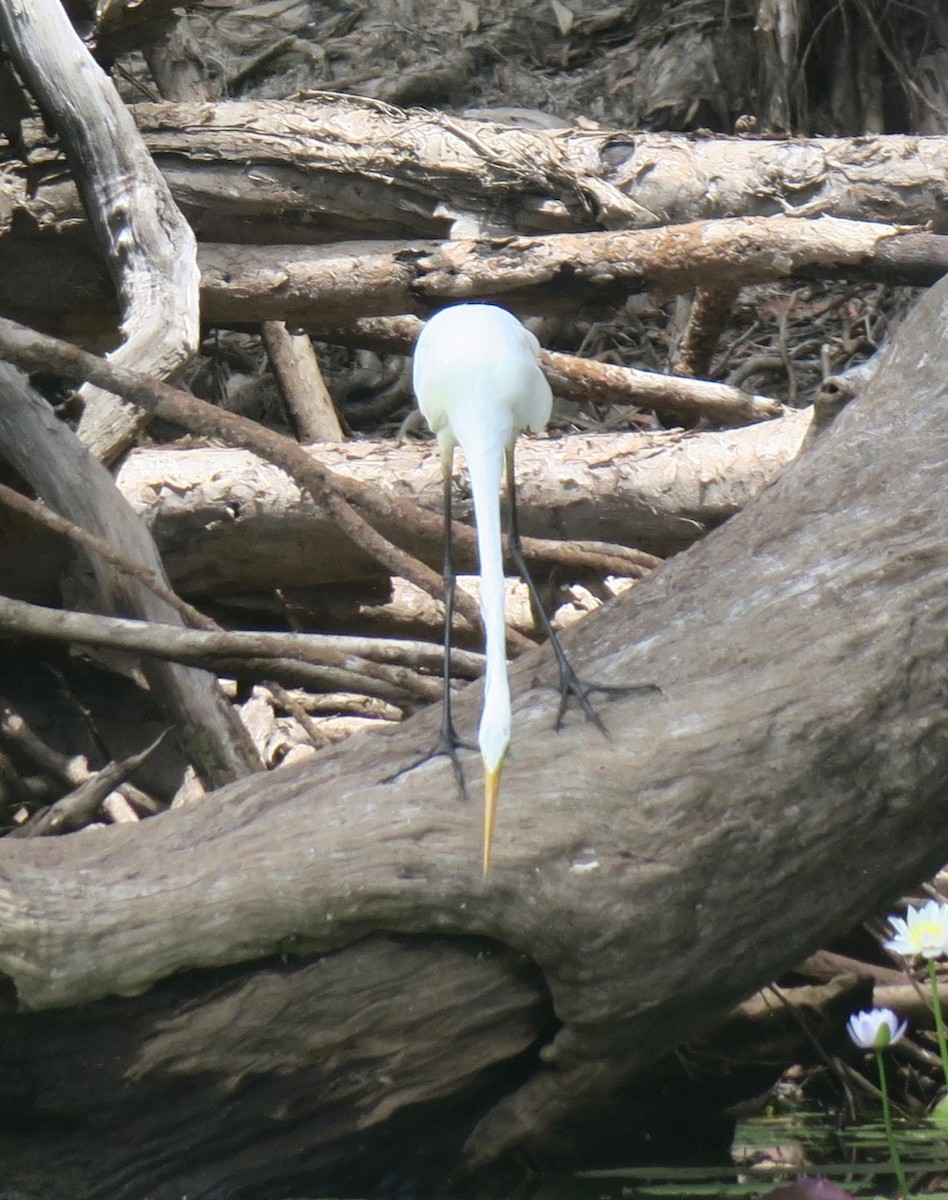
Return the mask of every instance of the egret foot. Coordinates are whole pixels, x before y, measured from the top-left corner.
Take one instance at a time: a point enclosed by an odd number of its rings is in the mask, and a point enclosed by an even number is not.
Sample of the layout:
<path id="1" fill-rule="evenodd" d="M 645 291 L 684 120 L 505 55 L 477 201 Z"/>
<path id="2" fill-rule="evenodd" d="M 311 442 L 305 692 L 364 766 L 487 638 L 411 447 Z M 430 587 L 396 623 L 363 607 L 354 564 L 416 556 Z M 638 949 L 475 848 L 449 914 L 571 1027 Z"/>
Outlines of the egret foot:
<path id="1" fill-rule="evenodd" d="M 517 512 L 517 501 L 514 481 L 513 448 L 507 450 L 507 476 L 509 492 L 510 527 L 510 555 L 522 579 L 527 586 L 532 600 L 534 613 L 546 635 L 558 666 L 560 701 L 554 727 L 559 732 L 571 697 L 578 701 L 586 717 L 606 738 L 611 737 L 604 723 L 589 701 L 589 695 L 596 692 L 621 695 L 641 691 L 661 692 L 659 686 L 651 683 L 622 685 L 589 684 L 582 682 L 569 662 L 557 636 L 524 556 Z"/>
<path id="2" fill-rule="evenodd" d="M 559 671 L 559 703 L 554 728 L 559 732 L 571 699 L 576 699 L 587 719 L 608 739 L 610 734 L 602 719 L 590 702 L 589 697 L 595 693 L 618 695 L 626 695 L 637 692 L 653 692 L 658 693 L 662 690 L 658 685 L 651 683 L 620 685 L 612 684 L 590 684 L 581 680 L 567 659 L 556 635 L 550 627 L 550 644 L 556 658 Z"/>
<path id="3" fill-rule="evenodd" d="M 464 802 L 468 800 L 468 795 L 465 777 L 458 753 L 459 749 L 476 751 L 478 746 L 465 741 L 458 736 L 452 724 L 443 724 L 438 739 L 432 748 L 395 772 L 383 778 L 380 783 L 389 783 L 429 761 L 440 756 L 446 756 L 451 760 L 460 798 Z"/>
<path id="4" fill-rule="evenodd" d="M 545 609 L 522 552 L 517 524 L 514 519 L 511 543 L 511 553 L 522 578 L 527 585 L 533 600 L 534 610 L 545 633 L 556 660 L 559 676 L 558 688 L 560 697 L 554 728 L 559 732 L 571 698 L 577 699 L 587 719 L 606 737 L 611 737 L 604 723 L 589 701 L 589 696 L 594 693 L 625 695 L 636 692 L 660 692 L 662 688 L 652 683 L 620 685 L 608 684 L 590 684 L 581 680 L 569 662 Z M 510 500 L 513 506 L 513 493 Z"/>

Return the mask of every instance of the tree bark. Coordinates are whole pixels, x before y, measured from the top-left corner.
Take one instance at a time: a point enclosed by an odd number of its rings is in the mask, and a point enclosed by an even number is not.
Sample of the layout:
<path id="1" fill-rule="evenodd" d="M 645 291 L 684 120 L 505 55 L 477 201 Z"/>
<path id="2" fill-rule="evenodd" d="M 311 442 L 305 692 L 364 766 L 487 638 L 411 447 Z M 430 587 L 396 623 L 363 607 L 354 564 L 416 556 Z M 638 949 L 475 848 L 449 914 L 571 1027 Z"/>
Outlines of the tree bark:
<path id="1" fill-rule="evenodd" d="M 463 1097 L 468 1136 L 455 1170 L 470 1181 L 526 1155 L 541 1161 L 557 1154 L 580 1112 L 608 1104 L 652 1061 L 948 857 L 945 799 L 948 794 L 948 566 L 940 486 L 948 456 L 948 282 L 934 286 L 904 321 L 861 395 L 755 503 L 564 639 L 584 679 L 606 683 L 652 682 L 662 691 L 600 701 L 611 742 L 574 716 L 555 733 L 551 664 L 543 651 L 524 657 L 513 669 L 514 735 L 501 801 L 494 871 L 482 882 L 478 860 L 480 813 L 454 800 L 449 764 L 434 761 L 387 784 L 378 782 L 434 741 L 437 713 L 420 714 L 391 737 L 357 739 L 302 766 L 224 788 L 193 809 L 65 840 L 0 843 L 0 968 L 21 1010 L 107 1003 L 119 1024 L 196 970 L 265 971 L 270 955 L 293 955 L 281 972 L 310 970 L 318 992 L 319 963 L 354 964 L 371 934 L 397 935 L 407 954 L 438 954 L 432 934 L 464 953 L 484 942 L 511 948 L 541 974 L 550 1005 L 507 1045 L 544 1049 L 499 1060 L 490 1033 L 480 1034 L 478 1003 L 459 1005 L 447 971 L 431 986 L 433 1003 L 447 997 L 458 1054 L 439 1057 L 426 1085 L 443 1106 L 428 1110 L 425 1138 L 435 1146 Z M 162 1024 L 163 1041 L 139 1027 L 119 1057 L 124 1080 L 157 1087 L 163 1077 L 226 1090 L 231 1129 L 267 1094 L 270 1138 L 197 1145 L 201 1132 L 220 1127 L 220 1106 L 202 1102 L 153 1143 L 166 1181 L 192 1195 L 212 1195 L 211 1175 L 258 1196 L 292 1178 L 328 1190 L 347 1178 L 342 1166 L 277 1135 L 291 1128 L 340 1147 L 356 1127 L 341 1117 L 338 1139 L 326 1132 L 338 1113 L 326 1074 L 300 1114 L 292 1100 L 309 1067 L 273 1054 L 215 1068 L 214 1047 L 226 1051 L 236 1032 L 230 1020 L 191 1026 L 185 1005 Z M 412 1110 L 390 1080 L 418 1069 L 409 1047 L 373 1042 L 372 987 L 356 985 L 344 1056 L 316 1054 L 341 1088 L 364 1087 L 377 1125 L 360 1127 L 363 1154 L 377 1148 L 379 1164 Z M 111 1197 L 132 1196 L 127 1153 L 100 1129 L 94 1156 L 73 1167 L 74 1181 L 109 1179 Z M 456 706 L 460 729 L 472 729 L 481 696 L 476 686 Z M 539 976 L 531 984 L 508 1009 L 531 1009 Z M 492 996 L 495 959 L 476 968 Z M 158 988 L 137 1002 L 106 999 Z M 276 984 L 292 1008 L 294 991 Z"/>
<path id="2" fill-rule="evenodd" d="M 239 326 L 279 320 L 318 336 L 370 317 L 425 312 L 440 304 L 476 299 L 492 300 L 525 314 L 615 311 L 631 293 L 653 291 L 666 296 L 713 284 L 735 289 L 758 283 L 834 278 L 927 287 L 948 271 L 948 236 L 907 230 L 892 225 L 824 216 L 806 220 L 794 217 L 753 217 L 713 220 L 653 229 L 435 241 L 359 241 L 317 246 L 205 243 L 199 247 L 202 317 L 213 324 Z M 0 312 L 47 326 L 52 319 L 70 319 L 77 306 L 105 321 L 114 303 L 100 269 L 82 245 L 63 239 L 25 246 L 10 234 L 0 241 L 0 262 L 6 266 L 0 285 Z"/>
<path id="3" fill-rule="evenodd" d="M 403 110 L 361 97 L 316 95 L 299 102 L 274 101 L 136 105 L 132 111 L 147 146 L 201 240 L 256 243 L 297 241 L 302 243 L 359 238 L 443 237 L 498 233 L 538 234 L 608 228 L 640 228 L 733 216 L 817 215 L 947 229 L 939 182 L 948 172 L 946 138 L 897 135 L 853 138 L 726 138 L 601 129 L 530 130 L 425 111 Z M 24 179 L 5 181 L 5 212 L 21 207 L 47 226 L 81 216 L 71 184 L 47 183 L 30 200 Z"/>
<path id="4" fill-rule="evenodd" d="M 770 217 L 733 219 L 640 230 L 527 237 L 459 239 L 442 242 L 345 242 L 326 247 L 204 245 L 201 255 L 205 318 L 225 325 L 280 318 L 312 331 L 327 327 L 327 306 L 334 324 L 345 325 L 359 318 L 417 312 L 451 301 L 490 299 L 525 313 L 615 310 L 632 293 L 654 290 L 669 296 L 712 281 L 740 286 L 777 280 L 837 277 L 930 285 L 948 269 L 948 239 L 928 234 L 906 234 L 887 224 L 838 220 L 835 216 L 810 219 Z"/>
<path id="5" fill-rule="evenodd" d="M 542 441 L 523 440 L 517 451 L 519 511 L 524 532 L 532 537 L 579 541 L 592 538 L 640 548 L 663 557 L 679 551 L 742 508 L 781 473 L 797 453 L 808 426 L 808 413 L 790 410 L 783 418 L 734 431 L 691 434 L 676 431 L 569 437 Z M 134 507 L 149 521 L 174 584 L 188 594 L 321 585 L 377 574 L 377 566 L 342 535 L 329 516 L 284 475 L 248 452 L 217 447 L 149 448 L 132 451 L 118 473 L 117 483 Z M 391 499 L 391 524 L 380 530 L 434 568 L 440 566 L 440 546 L 427 530 L 406 528 L 403 502 L 410 501 L 440 513 L 441 479 L 437 456 L 430 445 L 404 442 L 394 446 L 359 442 L 334 445 L 324 443 L 309 449 L 332 471 L 356 479 Z M 477 558 L 472 537 L 462 549 L 461 565 L 473 569 Z"/>
<path id="6" fill-rule="evenodd" d="M 358 97 L 311 96 L 307 101 L 137 105 L 131 110 L 146 144 L 201 241 L 258 245 L 349 240 L 524 235 L 645 228 L 742 216 L 819 216 L 948 231 L 939 181 L 948 173 L 948 139 L 897 135 L 853 138 L 727 138 L 585 129 L 531 130 L 395 108 Z M 11 169 L 0 182 L 0 232 L 9 233 L 14 216 L 36 231 L 75 231 L 83 216 L 74 184 L 55 176 L 38 183 Z"/>
<path id="7" fill-rule="evenodd" d="M 163 378 L 193 355 L 199 337 L 199 278 L 194 234 L 175 204 L 165 182 L 143 144 L 134 123 L 112 84 L 82 43 L 58 0 L 8 0 L 0 6 L 0 35 L 6 49 L 45 116 L 58 133 L 92 229 L 109 265 L 122 304 L 122 345 L 111 353 L 117 363 L 135 363 L 139 369 Z M 97 457 L 114 458 L 130 444 L 144 419 L 110 394 L 86 387 L 80 432 Z"/>
<path id="8" fill-rule="evenodd" d="M 72 519 L 165 580 L 161 560 L 149 532 L 117 490 L 109 473 L 87 450 L 68 426 L 59 420 L 48 403 L 31 388 L 26 377 L 5 362 L 0 362 L 0 444 L 3 458 L 59 513 Z M 212 788 L 263 767 L 242 724 L 220 691 L 216 678 L 208 672 L 145 658 L 141 669 L 200 776 Z M 88 556 L 96 578 L 97 601 L 110 610 L 178 626 L 184 624 L 179 612 L 135 579 L 117 572 L 112 565 L 93 553 Z"/>
<path id="9" fill-rule="evenodd" d="M 743 508 L 782 472 L 799 451 L 810 424 L 810 410 L 787 410 L 781 418 L 734 430 L 580 435 L 540 441 L 522 438 L 517 451 L 519 511 L 528 557 L 547 564 L 557 561 L 552 551 L 532 546 L 532 538 L 561 543 L 602 542 L 666 557 L 681 551 Z M 323 506 L 310 499 L 286 474 L 249 452 L 219 446 L 147 447 L 131 451 L 115 476 L 119 490 L 148 524 L 173 587 L 193 597 L 314 588 L 380 577 L 379 564 L 342 532 Z M 414 524 L 406 515 L 417 505 L 440 520 L 442 488 L 437 456 L 430 444 L 405 441 L 396 445 L 369 441 L 312 445 L 307 450 L 338 478 L 351 479 L 375 491 L 389 517 L 372 516 L 381 533 L 436 570 L 441 566 L 440 540 L 428 525 Z M 17 592 L 20 598 L 49 603 L 60 562 L 57 540 L 32 531 L 32 583 Z M 476 571 L 476 543 L 470 528 L 454 537 L 459 570 Z M 23 537 L 0 548 L 0 578 L 15 578 L 24 552 Z M 456 515 L 463 521 L 471 516 L 469 499 L 457 500 Z M 45 581 L 39 568 L 44 555 L 48 566 Z"/>

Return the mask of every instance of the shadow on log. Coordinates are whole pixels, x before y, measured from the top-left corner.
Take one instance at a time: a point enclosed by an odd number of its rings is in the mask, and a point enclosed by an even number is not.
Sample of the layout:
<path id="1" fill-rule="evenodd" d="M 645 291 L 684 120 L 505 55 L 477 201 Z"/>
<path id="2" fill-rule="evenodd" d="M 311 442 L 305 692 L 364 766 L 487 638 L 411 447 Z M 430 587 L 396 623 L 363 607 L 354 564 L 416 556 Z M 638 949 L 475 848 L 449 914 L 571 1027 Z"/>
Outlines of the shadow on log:
<path id="1" fill-rule="evenodd" d="M 360 1146 L 360 1181 L 383 1187 L 397 1153 L 415 1165 L 429 1146 L 437 1160 L 417 1176 L 431 1192 L 506 1194 L 514 1165 L 555 1161 L 579 1115 L 608 1108 L 650 1063 L 715 1021 L 736 1002 L 948 858 L 948 560 L 943 497 L 948 449 L 948 284 L 935 285 L 904 322 L 862 395 L 758 501 L 564 639 L 583 678 L 605 683 L 656 682 L 662 694 L 602 701 L 609 743 L 575 715 L 555 734 L 553 670 L 543 651 L 520 659 L 512 672 L 514 730 L 490 878 L 479 877 L 479 811 L 456 801 L 449 764 L 435 761 L 384 786 L 379 781 L 432 742 L 439 714 L 426 711 L 389 737 L 357 737 L 306 765 L 235 783 L 188 810 L 59 840 L 0 844 L 0 963 L 11 1002 L 0 1059 L 24 1120 L 51 1110 L 40 1156 L 24 1165 L 21 1139 L 12 1148 L 6 1187 L 36 1196 L 193 1197 L 337 1194 L 352 1181 L 347 1147 Z M 80 1088 L 111 1053 L 122 1099 L 100 1107 Z M 142 1089 L 155 1089 L 140 1146 L 126 1142 L 124 1122 Z M 378 1034 L 381 994 L 407 996 L 401 1035 Z M 457 704 L 460 729 L 473 729 L 480 698 L 474 687 Z M 218 991 L 188 992 L 194 970 L 223 970 Z M 93 1013 L 110 1013 L 112 1036 L 87 1034 Z M 417 995 L 431 1019 L 407 1020 Z M 70 1191 L 55 1156 L 62 1147 Z M 292 1128 L 302 1103 L 306 1130 Z"/>
<path id="2" fill-rule="evenodd" d="M 527 1079 L 541 1041 L 556 1025 L 537 970 L 515 953 L 473 939 L 460 946 L 438 938 L 402 939 L 374 937 L 335 955 L 315 959 L 263 960 L 252 969 L 195 970 L 162 982 L 137 1001 L 108 999 L 83 1008 L 4 1020 L 0 1061 L 20 1065 L 8 1075 L 3 1102 L 5 1135 L 0 1143 L 5 1178 L 37 1187 L 36 1196 L 93 1198 L 198 1196 L 305 1195 L 315 1179 L 331 1179 L 346 1194 L 363 1194 L 387 1179 L 391 1189 L 443 1172 L 490 1097 Z M 458 1013 L 470 1012 L 459 1029 Z"/>

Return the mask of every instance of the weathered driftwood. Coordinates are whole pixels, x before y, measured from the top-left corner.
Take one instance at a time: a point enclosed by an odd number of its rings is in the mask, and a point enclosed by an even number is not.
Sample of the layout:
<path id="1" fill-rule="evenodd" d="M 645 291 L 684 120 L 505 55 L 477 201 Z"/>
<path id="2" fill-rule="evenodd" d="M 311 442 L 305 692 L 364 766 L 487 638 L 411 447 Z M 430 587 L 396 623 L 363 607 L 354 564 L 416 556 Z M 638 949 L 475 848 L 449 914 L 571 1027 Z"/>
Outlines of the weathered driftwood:
<path id="1" fill-rule="evenodd" d="M 236 197 L 243 220 L 264 215 L 277 194 L 304 226 L 330 225 L 343 238 L 348 230 L 384 237 L 388 229 L 440 237 L 460 218 L 483 228 L 525 232 L 593 228 L 635 228 L 736 214 L 816 216 L 820 214 L 944 227 L 944 180 L 948 140 L 905 136 L 805 139 L 718 138 L 596 129 L 532 130 L 467 120 L 432 111 L 402 110 L 362 98 L 317 94 L 299 102 L 135 106 L 135 114 L 144 139 L 204 238 L 222 240 L 212 231 L 227 184 L 242 176 Z"/>
<path id="2" fill-rule="evenodd" d="M 273 372 L 278 382 L 290 423 L 299 441 L 343 441 L 343 432 L 320 368 L 319 362 L 310 339 L 305 336 L 296 336 L 288 330 L 284 320 L 262 322 L 261 334 Z"/>
<path id="3" fill-rule="evenodd" d="M 618 547 L 642 545 L 661 557 L 678 552 L 748 504 L 796 455 L 810 423 L 809 412 L 788 410 L 779 420 L 731 431 L 696 433 L 669 431 L 645 434 L 577 435 L 546 441 L 521 439 L 516 457 L 526 550 L 542 579 L 556 563 L 560 578 L 569 580 L 569 564 L 579 562 L 578 580 L 597 560 L 588 542 L 594 537 L 616 547 L 601 569 L 638 578 L 652 564 L 645 555 L 620 556 Z M 328 513 L 285 474 L 249 452 L 219 446 L 151 447 L 131 451 L 116 474 L 119 490 L 148 523 L 172 583 L 185 594 L 222 597 L 255 594 L 262 602 L 274 589 L 304 605 L 306 589 L 381 577 L 379 565 L 340 530 Z M 353 442 L 343 445 L 320 444 L 307 448 L 338 480 L 355 479 L 376 492 L 380 502 L 374 519 L 383 533 L 433 568 L 440 567 L 441 472 L 432 443 Z M 26 546 L 32 542 L 33 577 L 14 594 L 43 603 L 54 603 L 59 544 L 32 526 L 0 548 L 0 579 L 16 579 Z M 429 610 L 401 610 L 408 628 L 436 637 L 443 614 L 438 605 Z M 455 539 L 459 568 L 476 571 L 476 548 L 471 528 L 459 525 Z M 455 510 L 462 519 L 470 517 L 470 500 L 458 499 Z M 423 525 L 409 518 L 416 504 L 430 517 Z M 39 569 L 44 556 L 48 568 L 44 580 Z M 532 628 L 527 609 L 523 633 Z"/>
<path id="4" fill-rule="evenodd" d="M 677 431 L 567 437 L 542 441 L 522 439 L 516 453 L 522 530 L 531 537 L 578 541 L 590 539 L 640 547 L 663 557 L 679 551 L 741 509 L 781 473 L 797 453 L 809 422 L 808 412 L 790 411 L 778 420 L 734 430 L 696 434 Z M 118 488 L 149 523 L 175 587 L 188 594 L 314 586 L 377 574 L 377 565 L 338 529 L 324 509 L 309 498 L 285 474 L 246 451 L 209 446 L 182 448 L 141 447 L 128 455 L 117 475 Z M 442 477 L 432 444 L 352 442 L 312 446 L 308 450 L 338 477 L 356 479 L 376 491 L 389 520 L 378 521 L 381 531 L 435 569 L 440 565 L 441 543 L 431 530 L 405 522 L 406 500 L 440 513 Z M 473 537 L 458 538 L 463 554 L 461 565 L 472 570 L 476 561 Z M 464 517 L 471 506 L 461 501 L 456 511 Z"/>
<path id="5" fill-rule="evenodd" d="M 333 950 L 326 971 L 354 969 L 372 932 L 404 936 L 406 955 L 439 954 L 433 933 L 463 951 L 485 939 L 523 955 L 531 973 L 527 994 L 499 978 L 497 957 L 477 966 L 460 1003 L 447 968 L 428 984 L 429 1004 L 449 996 L 457 1053 L 426 1059 L 425 1146 L 442 1146 L 440 1121 L 472 1131 L 455 1166 L 458 1174 L 557 1152 L 580 1111 L 598 1110 L 648 1063 L 948 857 L 945 799 L 948 782 L 948 561 L 941 486 L 948 457 L 948 283 L 934 287 L 904 322 L 863 394 L 757 502 L 565 639 L 583 677 L 606 682 L 652 681 L 662 694 L 602 699 L 610 743 L 575 717 L 554 733 L 550 663 L 539 651 L 513 670 L 514 738 L 502 796 L 494 870 L 483 882 L 478 865 L 479 813 L 454 799 L 449 765 L 435 761 L 386 785 L 378 782 L 432 741 L 439 714 L 422 714 L 390 737 L 356 739 L 306 765 L 226 788 L 188 811 L 49 843 L 0 843 L 0 965 L 11 997 L 28 1010 L 96 1002 L 129 1037 L 98 1073 L 123 1079 L 124 1095 L 171 1080 L 176 1098 L 173 1122 L 153 1128 L 144 1172 L 155 1196 L 210 1195 L 211 1177 L 259 1196 L 288 1180 L 330 1190 L 352 1177 L 332 1154 L 354 1144 L 388 1170 L 393 1138 L 409 1162 L 414 1144 L 401 1138 L 413 1113 L 398 1082 L 419 1073 L 409 1040 L 373 1039 L 378 988 L 394 986 L 408 1007 L 414 997 L 389 964 L 354 986 L 345 1015 L 329 1004 L 346 1049 L 243 1049 L 239 1018 L 260 1019 L 253 982 L 270 987 L 274 954 L 299 955 L 277 969 L 276 997 L 297 1003 L 288 976 L 304 971 L 316 1010 L 321 966 L 307 956 Z M 57 1060 L 24 1089 L 47 1103 L 61 1093 L 70 1121 L 96 1120 L 96 1148 L 68 1156 L 74 1193 L 135 1196 L 131 1152 L 119 1133 L 128 1107 L 89 1110 L 91 1084 L 42 1088 L 96 1052 L 61 1020 Z M 498 985 L 527 1025 L 506 1046 L 545 1048 L 498 1062 L 496 1042 L 477 1025 L 481 981 L 496 1012 Z M 202 1021 L 199 1008 L 173 1005 L 190 984 L 217 989 L 230 1016 Z M 480 700 L 476 687 L 457 706 L 461 729 L 472 729 Z M 156 1035 L 146 1016 L 164 997 L 171 1006 Z M 25 1063 L 14 1025 L 0 1052 Z M 372 1116 L 335 1101 L 355 1087 Z M 536 1012 L 537 967 L 552 1008 Z M 233 1140 L 221 1146 L 223 1093 Z M 104 1000 L 157 985 L 137 1000 Z M 227 989 L 235 979 L 244 991 L 228 1005 Z M 48 1196 L 63 1194 L 47 1167 Z"/>
<path id="6" fill-rule="evenodd" d="M 113 359 L 162 378 L 194 354 L 199 337 L 199 280 L 193 232 L 178 210 L 113 85 L 78 37 L 58 0 L 11 0 L 0 7 L 0 32 L 6 50 L 48 120 L 57 131 L 97 243 L 105 255 L 122 303 L 122 343 L 112 354 Z M 98 457 L 113 458 L 129 445 L 144 419 L 112 395 L 87 386 L 80 434 Z"/>
<path id="7" fill-rule="evenodd" d="M 26 1072 L 44 1082 L 48 1117 L 41 1138 L 7 1128 L 0 1135 L 6 1183 L 17 1185 L 16 1200 L 73 1200 L 80 1185 L 84 1200 L 177 1200 L 182 1194 L 209 1200 L 228 1188 L 246 1195 L 311 1195 L 318 1191 L 364 1196 L 382 1183 L 423 1195 L 509 1195 L 503 1188 L 472 1188 L 457 1179 L 444 1188 L 443 1179 L 489 1090 L 515 1085 L 533 1066 L 540 1039 L 556 1025 L 541 975 L 522 956 L 478 939 L 426 938 L 423 942 L 375 935 L 337 955 L 308 960 L 271 958 L 249 971 L 196 971 L 175 977 L 134 1001 L 100 1001 L 83 1009 L 0 1018 L 0 1064 L 8 1071 L 8 1094 L 25 1114 L 34 1102 Z M 851 973 L 819 988 L 802 986 L 778 998 L 758 995 L 737 1008 L 698 1052 L 662 1065 L 660 1074 L 626 1090 L 612 1112 L 589 1113 L 564 1143 L 561 1161 L 566 1165 L 596 1123 L 596 1149 L 632 1162 L 639 1150 L 654 1152 L 656 1135 L 680 1136 L 683 1106 L 695 1124 L 689 1135 L 692 1152 L 724 1153 L 732 1127 L 714 1110 L 722 1096 L 701 1103 L 702 1059 L 809 1061 L 813 1036 L 826 1048 L 843 1047 L 846 1014 L 872 1002 L 871 981 Z M 94 1113 L 98 1131 L 122 1130 L 100 1153 L 90 1154 L 86 1129 L 53 1128 L 56 1105 L 69 1105 L 71 1114 Z M 352 1054 L 354 1000 L 372 1015 L 364 1070 L 339 1070 Z M 774 1074 L 765 1070 L 753 1077 L 766 1087 Z M 183 1108 L 178 1080 L 187 1081 L 188 1102 Z M 268 1146 L 256 1150 L 263 1129 Z M 322 1118 L 328 1100 L 333 1119 Z"/>
<path id="8" fill-rule="evenodd" d="M 948 270 L 948 236 L 907 230 L 891 225 L 825 216 L 807 219 L 789 216 L 730 218 L 651 229 L 431 241 L 359 241 L 320 246 L 203 243 L 199 249 L 202 315 L 206 321 L 226 325 L 250 325 L 279 319 L 314 333 L 353 324 L 360 318 L 427 311 L 436 305 L 470 299 L 492 299 L 525 314 L 612 311 L 633 292 L 653 290 L 666 296 L 713 283 L 734 288 L 762 282 L 839 278 L 928 286 Z M 103 274 L 82 244 L 64 239 L 23 245 L 14 234 L 0 239 L 0 262 L 6 267 L 0 285 L 0 307 L 5 314 L 22 319 L 68 317 L 80 305 L 87 316 L 108 317 L 113 302 Z"/>
<path id="9" fill-rule="evenodd" d="M 404 110 L 360 97 L 317 94 L 300 101 L 137 105 L 132 111 L 148 147 L 201 240 L 228 242 L 310 242 L 354 238 L 446 237 L 496 233 L 545 233 L 607 228 L 640 228 L 730 216 L 821 215 L 946 229 L 944 180 L 948 174 L 948 140 L 936 137 L 892 136 L 845 138 L 728 138 L 598 129 L 529 130 L 424 111 Z M 30 198 L 25 177 L 5 178 L 0 229 L 7 228 L 14 208 L 34 216 L 41 228 L 78 220 L 81 215 L 71 184 L 49 180 Z"/>
<path id="10" fill-rule="evenodd" d="M 167 662 L 183 663 L 230 675 L 236 665 L 238 678 L 250 673 L 240 666 L 249 664 L 257 679 L 262 675 L 320 692 L 354 692 L 374 696 L 405 706 L 407 701 L 432 702 L 441 697 L 441 687 L 437 680 L 399 665 L 391 667 L 359 657 L 355 651 L 340 652 L 318 639 L 299 634 L 187 629 L 162 622 L 149 622 L 52 609 L 0 596 L 0 626 L 11 636 L 31 637 L 129 651 Z M 433 658 L 440 658 L 435 645 Z"/>
<path id="11" fill-rule="evenodd" d="M 325 326 L 328 305 L 334 322 L 344 324 L 360 317 L 411 312 L 451 301 L 491 298 L 523 312 L 566 312 L 619 306 L 631 292 L 655 290 L 668 296 L 710 283 L 740 286 L 771 281 L 836 277 L 908 284 L 931 284 L 948 270 L 948 238 L 928 233 L 908 232 L 880 222 L 864 222 L 821 216 L 805 219 L 790 216 L 733 218 L 673 225 L 655 229 L 566 233 L 541 237 L 464 238 L 443 242 L 345 242 L 323 247 L 204 245 L 201 252 L 203 312 L 208 320 L 229 324 L 279 317 L 306 328 Z"/>
<path id="12" fill-rule="evenodd" d="M 113 479 L 19 372 L 3 361 L 0 365 L 0 444 L 3 458 L 57 511 L 73 519 L 164 579 L 161 561 L 147 530 L 115 487 Z M 214 787 L 262 768 L 244 729 L 209 672 L 148 659 L 143 661 L 143 672 L 201 777 Z M 101 603 L 109 609 L 173 625 L 182 625 L 181 613 L 134 578 L 116 571 L 113 565 L 92 552 L 87 556 L 93 569 Z"/>

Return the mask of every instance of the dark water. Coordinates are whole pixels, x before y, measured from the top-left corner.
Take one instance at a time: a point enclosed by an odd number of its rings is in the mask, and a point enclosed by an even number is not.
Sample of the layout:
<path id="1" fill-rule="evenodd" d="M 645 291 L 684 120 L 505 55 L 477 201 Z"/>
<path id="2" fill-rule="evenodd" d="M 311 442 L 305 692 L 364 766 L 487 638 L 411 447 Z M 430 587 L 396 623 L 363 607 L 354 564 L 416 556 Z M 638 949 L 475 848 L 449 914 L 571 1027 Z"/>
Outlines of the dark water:
<path id="1" fill-rule="evenodd" d="M 844 1193 L 862 1200 L 896 1197 L 897 1185 L 890 1164 L 884 1129 L 881 1123 L 842 1124 L 830 1112 L 796 1112 L 788 1115 L 755 1117 L 738 1123 L 731 1151 L 732 1167 L 633 1167 L 584 1172 L 543 1192 L 544 1200 L 743 1200 L 774 1196 L 774 1200 L 839 1200 Z M 948 1125 L 922 1120 L 896 1122 L 896 1139 L 912 1197 L 948 1200 Z M 792 1193 L 784 1191 L 793 1184 L 805 1185 Z"/>
<path id="2" fill-rule="evenodd" d="M 887 1144 L 881 1123 L 840 1126 L 830 1113 L 796 1113 L 788 1116 L 758 1117 L 739 1123 L 732 1148 L 733 1168 L 632 1168 L 586 1173 L 576 1179 L 575 1189 L 558 1191 L 557 1200 L 583 1200 L 623 1198 L 718 1197 L 722 1200 L 764 1196 L 801 1180 L 823 1178 L 858 1198 L 895 1195 L 896 1183 L 889 1162 Z M 923 1121 L 897 1123 L 896 1138 L 912 1195 L 948 1198 L 948 1127 Z"/>

